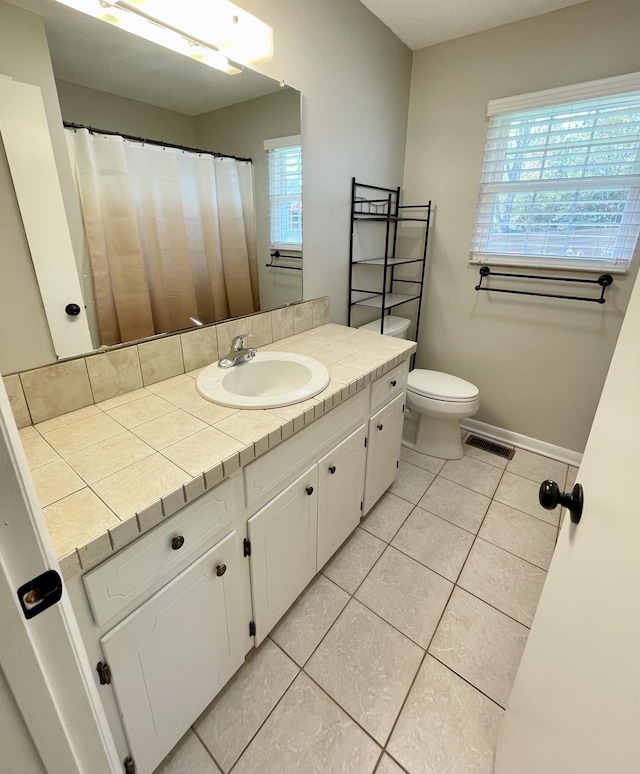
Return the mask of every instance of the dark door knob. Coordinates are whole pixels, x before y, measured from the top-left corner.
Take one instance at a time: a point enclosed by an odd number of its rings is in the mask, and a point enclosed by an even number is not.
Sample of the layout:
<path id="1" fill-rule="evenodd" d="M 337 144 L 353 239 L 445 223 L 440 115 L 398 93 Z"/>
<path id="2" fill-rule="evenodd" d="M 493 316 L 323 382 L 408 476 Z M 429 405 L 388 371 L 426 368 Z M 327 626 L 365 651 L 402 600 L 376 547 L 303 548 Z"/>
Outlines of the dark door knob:
<path id="1" fill-rule="evenodd" d="M 305 491 L 308 496 L 312 495 L 314 490 L 312 486 L 308 486 Z"/>
<path id="2" fill-rule="evenodd" d="M 336 470 L 336 466 L 334 465 L 333 465 L 328 468 L 328 469 L 331 475 L 335 474 Z"/>
<path id="3" fill-rule="evenodd" d="M 582 486 L 576 483 L 571 493 L 561 492 L 557 483 L 552 480 L 546 480 L 541 483 L 539 491 L 539 501 L 542 507 L 548 510 L 553 510 L 559 504 L 569 510 L 572 523 L 578 524 L 581 518 L 583 507 L 584 495 Z"/>
<path id="4" fill-rule="evenodd" d="M 173 538 L 171 542 L 171 548 L 174 550 L 179 550 L 184 544 L 184 538 L 182 535 L 178 535 Z"/>
<path id="5" fill-rule="evenodd" d="M 220 577 L 224 575 L 227 569 L 227 568 L 225 564 L 221 564 L 216 567 L 216 574 L 219 578 Z"/>
<path id="6" fill-rule="evenodd" d="M 70 316 L 76 316 L 80 314 L 81 310 L 80 305 L 73 303 L 68 303 L 65 308 L 65 312 Z"/>
<path id="7" fill-rule="evenodd" d="M 383 424 L 381 423 L 377 425 L 377 428 L 380 432 L 383 428 Z"/>

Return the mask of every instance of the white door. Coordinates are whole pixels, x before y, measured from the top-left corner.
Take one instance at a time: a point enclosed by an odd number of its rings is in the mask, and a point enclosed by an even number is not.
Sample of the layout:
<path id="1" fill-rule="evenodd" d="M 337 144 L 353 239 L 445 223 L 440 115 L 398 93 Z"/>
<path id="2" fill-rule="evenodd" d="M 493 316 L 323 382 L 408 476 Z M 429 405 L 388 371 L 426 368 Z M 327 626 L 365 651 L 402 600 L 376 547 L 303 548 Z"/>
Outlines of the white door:
<path id="1" fill-rule="evenodd" d="M 0 378 L 0 670 L 4 674 L 3 688 L 10 690 L 10 702 L 5 702 L 18 726 L 24 724 L 48 774 L 113 774 L 122 770 L 98 695 L 93 674 L 86 655 L 68 596 L 64 590 L 60 601 L 27 621 L 18 599 L 17 589 L 48 570 L 59 570 L 37 499 L 3 383 Z M 3 723 L 0 768 L 12 759 L 12 747 L 20 740 L 4 736 L 7 726 Z"/>
<path id="2" fill-rule="evenodd" d="M 363 425 L 321 459 L 318 464 L 318 529 L 317 568 L 321 569 L 358 525 L 362 512 L 362 496 L 364 481 L 366 452 L 365 447 L 366 427 Z"/>
<path id="3" fill-rule="evenodd" d="M 112 673 L 112 680 L 137 774 L 150 774 L 170 751 L 242 663 L 248 621 L 242 619 L 238 565 L 241 560 L 236 554 L 235 535 L 233 531 L 102 638 L 102 645 Z"/>
<path id="4" fill-rule="evenodd" d="M 248 521 L 248 533 L 251 546 L 251 569 L 254 619 L 256 630 L 256 645 L 260 643 L 300 594 L 316 573 L 318 467 L 314 465 L 311 469 L 297 479 L 279 495 L 272 500 Z"/>
<path id="5" fill-rule="evenodd" d="M 638 774 L 640 770 L 640 466 L 638 448 L 640 436 L 640 283 L 636 281 L 577 479 L 584 488 L 584 511 L 579 525 L 565 520 L 500 732 L 496 757 L 496 774 Z"/>

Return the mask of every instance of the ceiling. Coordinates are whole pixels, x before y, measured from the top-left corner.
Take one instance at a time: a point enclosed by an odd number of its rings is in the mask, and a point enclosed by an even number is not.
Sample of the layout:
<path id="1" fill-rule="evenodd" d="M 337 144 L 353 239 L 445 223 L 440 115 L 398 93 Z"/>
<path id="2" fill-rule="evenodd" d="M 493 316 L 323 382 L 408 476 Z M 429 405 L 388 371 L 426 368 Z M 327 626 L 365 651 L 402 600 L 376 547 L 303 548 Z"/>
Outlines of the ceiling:
<path id="1" fill-rule="evenodd" d="M 540 15 L 584 2 L 587 0 L 359 0 L 412 50 L 418 50 L 432 45 L 528 18 Z"/>
<path id="2" fill-rule="evenodd" d="M 8 0 L 13 4 L 43 16 L 54 71 L 56 78 L 143 102 L 188 115 L 197 115 L 280 90 L 279 82 L 248 69 L 237 75 L 228 75 L 114 27 L 52 0 Z"/>

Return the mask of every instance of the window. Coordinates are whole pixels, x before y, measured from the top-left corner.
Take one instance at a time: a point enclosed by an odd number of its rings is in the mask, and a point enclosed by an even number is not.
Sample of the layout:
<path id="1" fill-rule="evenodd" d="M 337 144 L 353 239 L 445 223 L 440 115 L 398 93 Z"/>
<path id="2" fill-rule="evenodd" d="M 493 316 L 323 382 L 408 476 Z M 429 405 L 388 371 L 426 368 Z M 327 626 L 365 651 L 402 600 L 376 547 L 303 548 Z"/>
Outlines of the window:
<path id="1" fill-rule="evenodd" d="M 493 102 L 488 105 L 489 122 L 471 255 L 472 262 L 625 271 L 632 258 L 640 229 L 640 73 Z"/>
<path id="2" fill-rule="evenodd" d="M 302 250 L 302 156 L 300 135 L 264 141 L 264 147 L 267 152 L 268 164 L 269 216 L 270 230 L 270 244 L 273 249 Z"/>

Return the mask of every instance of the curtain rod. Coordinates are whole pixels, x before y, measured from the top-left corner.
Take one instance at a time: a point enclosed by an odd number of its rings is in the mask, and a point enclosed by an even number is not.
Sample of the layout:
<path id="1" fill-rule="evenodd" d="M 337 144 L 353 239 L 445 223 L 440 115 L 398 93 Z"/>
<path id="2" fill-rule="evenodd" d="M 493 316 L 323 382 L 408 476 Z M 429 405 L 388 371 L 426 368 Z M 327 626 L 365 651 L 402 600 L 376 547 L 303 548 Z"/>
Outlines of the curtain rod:
<path id="1" fill-rule="evenodd" d="M 188 152 L 209 155 L 221 158 L 229 158 L 241 162 L 252 163 L 252 159 L 234 156 L 234 155 L 199 149 L 190 147 L 151 139 L 129 135 L 115 131 L 99 129 L 90 126 L 64 121 L 63 122 L 64 128 L 81 129 L 86 129 L 93 134 L 102 134 L 122 137 L 127 140 L 161 147 L 165 147 Z"/>

